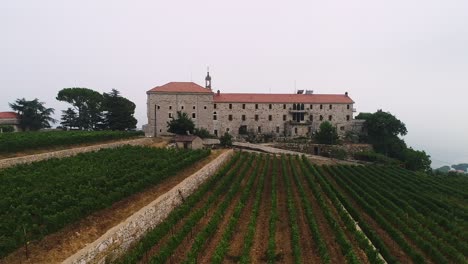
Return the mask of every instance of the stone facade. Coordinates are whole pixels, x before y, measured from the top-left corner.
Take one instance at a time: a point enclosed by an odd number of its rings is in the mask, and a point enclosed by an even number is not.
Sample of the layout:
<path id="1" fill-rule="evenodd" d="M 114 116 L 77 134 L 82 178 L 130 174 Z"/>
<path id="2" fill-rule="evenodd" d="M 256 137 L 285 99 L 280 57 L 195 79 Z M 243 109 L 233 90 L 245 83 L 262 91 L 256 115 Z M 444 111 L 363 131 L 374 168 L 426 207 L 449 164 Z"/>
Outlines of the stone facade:
<path id="1" fill-rule="evenodd" d="M 234 151 L 230 150 L 222 154 L 199 171 L 185 179 L 169 191 L 138 211 L 123 222 L 109 230 L 100 238 L 87 246 L 68 258 L 62 263 L 73 264 L 96 263 L 110 263 L 120 256 L 132 245 L 144 236 L 144 234 L 153 228 L 167 217 L 173 209 L 182 203 L 181 196 L 187 197 L 193 193 L 197 188 L 217 171 L 232 155 Z"/>
<path id="2" fill-rule="evenodd" d="M 231 94 L 213 93 L 210 88 L 205 88 L 193 83 L 170 83 L 154 88 L 148 92 L 147 107 L 148 124 L 145 128 L 146 135 L 151 137 L 170 134 L 167 130 L 167 122 L 176 117 L 177 111 L 185 112 L 194 122 L 197 128 L 204 128 L 218 137 L 227 132 L 236 137 L 242 134 L 252 133 L 257 134 L 269 134 L 279 137 L 284 136 L 288 137 L 311 136 L 319 127 L 322 122 L 329 121 L 337 128 L 338 133 L 342 136 L 348 131 L 358 131 L 362 130 L 362 124 L 353 119 L 354 107 L 354 102 L 346 93 L 338 95 L 294 94 Z"/>

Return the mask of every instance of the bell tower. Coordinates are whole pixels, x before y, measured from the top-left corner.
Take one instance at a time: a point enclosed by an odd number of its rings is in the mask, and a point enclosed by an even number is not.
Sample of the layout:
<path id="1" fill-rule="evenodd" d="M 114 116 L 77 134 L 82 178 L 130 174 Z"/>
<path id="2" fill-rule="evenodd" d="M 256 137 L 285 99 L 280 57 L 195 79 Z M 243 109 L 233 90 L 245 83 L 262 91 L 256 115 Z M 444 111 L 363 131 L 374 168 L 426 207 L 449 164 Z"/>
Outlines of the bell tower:
<path id="1" fill-rule="evenodd" d="M 207 76 L 205 78 L 205 88 L 211 90 L 211 76 L 209 74 L 209 67 L 207 71 Z"/>

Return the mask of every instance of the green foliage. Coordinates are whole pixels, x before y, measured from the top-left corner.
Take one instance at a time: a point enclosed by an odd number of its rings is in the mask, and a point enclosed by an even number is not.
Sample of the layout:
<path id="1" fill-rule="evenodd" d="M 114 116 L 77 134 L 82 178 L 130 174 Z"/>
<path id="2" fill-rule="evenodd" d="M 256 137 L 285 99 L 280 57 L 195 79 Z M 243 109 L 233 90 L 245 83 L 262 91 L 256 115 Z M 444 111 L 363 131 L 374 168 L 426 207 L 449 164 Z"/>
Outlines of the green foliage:
<path id="1" fill-rule="evenodd" d="M 220 145 L 224 147 L 228 147 L 232 146 L 232 136 L 228 133 L 226 131 L 224 135 L 220 137 Z"/>
<path id="2" fill-rule="evenodd" d="M 411 148 L 407 148 L 404 153 L 404 157 L 405 167 L 410 170 L 415 171 L 421 171 L 426 172 L 428 173 L 432 171 L 431 167 L 431 163 L 430 156 L 425 153 L 425 151 L 420 151 L 414 150 Z"/>
<path id="3" fill-rule="evenodd" d="M 10 125 L 0 125 L 0 133 L 9 133 L 14 132 L 14 127 Z"/>
<path id="4" fill-rule="evenodd" d="M 62 110 L 61 122 L 60 123 L 64 128 L 73 129 L 73 128 L 77 128 L 79 127 L 77 117 L 78 119 L 77 113 L 71 108 L 66 109 L 68 110 Z"/>
<path id="5" fill-rule="evenodd" d="M 57 121 L 50 116 L 54 113 L 54 108 L 46 108 L 43 102 L 39 102 L 37 98 L 33 100 L 29 101 L 24 98 L 18 99 L 13 103 L 9 103 L 10 108 L 15 111 L 16 111 L 19 116 L 20 122 L 19 126 L 25 131 L 36 131 L 43 128 L 49 128 L 51 127 L 50 123 L 54 123 Z"/>
<path id="6" fill-rule="evenodd" d="M 190 117 L 185 112 L 177 111 L 177 117 L 175 120 L 174 117 L 171 121 L 167 122 L 168 131 L 175 134 L 182 135 L 186 135 L 188 131 L 191 134 L 193 134 L 195 127 L 194 123 Z"/>
<path id="7" fill-rule="evenodd" d="M 342 160 L 346 159 L 348 155 L 346 151 L 346 150 L 343 149 L 338 147 L 332 147 L 330 153 L 330 157 L 333 158 Z"/>
<path id="8" fill-rule="evenodd" d="M 390 165 L 401 165 L 401 162 L 398 160 L 390 158 L 382 154 L 371 151 L 365 151 L 361 152 L 358 152 L 354 154 L 354 158 L 357 160 L 372 162 L 377 164 Z"/>
<path id="9" fill-rule="evenodd" d="M 103 97 L 100 93 L 88 88 L 64 88 L 58 92 L 56 99 L 62 101 L 71 103 L 77 112 L 77 119 L 74 124 L 80 129 L 93 130 L 99 129 L 103 122 L 102 109 Z"/>
<path id="10" fill-rule="evenodd" d="M 468 164 L 464 163 L 462 163 L 460 164 L 452 165 L 451 167 L 456 170 L 460 170 L 465 171 L 468 169 Z"/>
<path id="11" fill-rule="evenodd" d="M 0 154 L 7 154 L 30 150 L 43 149 L 51 148 L 61 146 L 70 146 L 79 144 L 100 142 L 112 140 L 129 138 L 143 135 L 143 132 L 139 131 L 129 131 L 125 132 L 115 131 L 49 131 L 47 132 L 20 132 L 16 133 L 0 134 Z"/>
<path id="12" fill-rule="evenodd" d="M 368 143 L 372 144 L 375 151 L 391 158 L 397 159 L 403 162 L 409 170 L 431 172 L 430 165 L 431 164 L 430 157 L 423 151 L 417 151 L 407 147 L 406 143 L 398 136 L 403 136 L 407 134 L 406 125 L 390 113 L 379 110 L 375 113 L 362 113 L 355 117 L 358 119 L 364 119 L 368 131 L 368 135 L 367 139 Z"/>
<path id="13" fill-rule="evenodd" d="M 337 144 L 339 139 L 338 136 L 336 128 L 329 122 L 325 120 L 320 126 L 319 130 L 315 133 L 314 137 L 318 144 L 326 144 L 330 145 Z"/>
<path id="14" fill-rule="evenodd" d="M 103 100 L 102 109 L 104 112 L 104 120 L 103 125 L 105 129 L 116 130 L 131 130 L 136 128 L 137 121 L 134 117 L 135 108 L 135 104 L 126 98 L 121 96 L 118 90 L 112 89 L 111 93 L 103 93 Z"/>
<path id="15" fill-rule="evenodd" d="M 195 128 L 193 134 L 203 139 L 206 138 L 216 138 L 216 136 L 215 136 L 211 134 L 210 134 L 208 130 L 204 128 Z"/>
<path id="16" fill-rule="evenodd" d="M 25 242 L 41 238 L 98 210 L 105 208 L 130 195 L 160 182 L 164 179 L 174 175 L 182 169 L 207 156 L 210 152 L 205 150 L 189 151 L 170 150 L 145 147 L 126 147 L 114 149 L 107 149 L 96 152 L 80 154 L 71 158 L 55 159 L 0 170 L 1 185 L 0 190 L 2 197 L 0 204 L 0 257 L 4 256 L 21 245 Z M 23 227 L 27 231 L 24 237 Z"/>

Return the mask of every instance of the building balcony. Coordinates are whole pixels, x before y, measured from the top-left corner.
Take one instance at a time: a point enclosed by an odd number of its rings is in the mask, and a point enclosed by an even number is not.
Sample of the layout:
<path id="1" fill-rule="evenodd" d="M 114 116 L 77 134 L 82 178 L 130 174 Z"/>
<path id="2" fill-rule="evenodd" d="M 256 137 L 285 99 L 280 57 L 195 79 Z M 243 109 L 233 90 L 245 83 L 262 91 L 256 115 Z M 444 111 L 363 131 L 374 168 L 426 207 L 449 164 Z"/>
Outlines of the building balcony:
<path id="1" fill-rule="evenodd" d="M 289 109 L 289 113 L 292 113 L 290 114 L 295 113 L 307 113 L 307 110 L 295 110 Z"/>
<path id="2" fill-rule="evenodd" d="M 287 124 L 293 126 L 308 126 L 312 125 L 312 121 L 303 121 L 297 122 L 299 121 L 291 121 L 293 120 L 289 121 L 288 120 Z"/>

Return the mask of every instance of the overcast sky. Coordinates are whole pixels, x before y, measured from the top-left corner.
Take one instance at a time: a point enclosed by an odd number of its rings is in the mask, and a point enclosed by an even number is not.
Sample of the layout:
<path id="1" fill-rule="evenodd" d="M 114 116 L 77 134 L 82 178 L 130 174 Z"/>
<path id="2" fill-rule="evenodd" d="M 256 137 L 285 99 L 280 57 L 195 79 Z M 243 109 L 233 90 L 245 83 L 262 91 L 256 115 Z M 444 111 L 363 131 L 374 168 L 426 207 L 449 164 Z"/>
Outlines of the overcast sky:
<path id="1" fill-rule="evenodd" d="M 410 146 L 428 151 L 435 166 L 468 161 L 468 0 L 414 0 L 272 1 L 106 1 L 20 0 L 0 2 L 0 111 L 9 111 L 8 103 L 20 98 L 32 99 L 37 98 L 56 109 L 57 117 L 68 105 L 55 100 L 58 90 L 67 87 L 86 87 L 105 93 L 115 88 L 137 105 L 136 114 L 140 128 L 146 122 L 146 90 L 170 81 L 193 81 L 202 85 L 209 65 L 214 89 L 226 92 L 290 93 L 295 89 L 310 89 L 318 93 L 343 93 L 347 91 L 356 103 L 357 112 L 373 112 L 379 109 L 391 112 L 405 123 L 409 132 L 405 139 Z"/>

